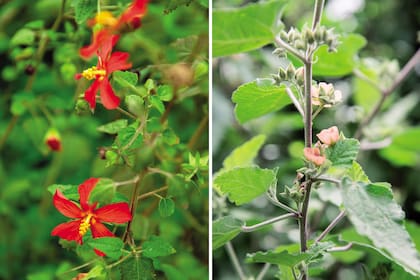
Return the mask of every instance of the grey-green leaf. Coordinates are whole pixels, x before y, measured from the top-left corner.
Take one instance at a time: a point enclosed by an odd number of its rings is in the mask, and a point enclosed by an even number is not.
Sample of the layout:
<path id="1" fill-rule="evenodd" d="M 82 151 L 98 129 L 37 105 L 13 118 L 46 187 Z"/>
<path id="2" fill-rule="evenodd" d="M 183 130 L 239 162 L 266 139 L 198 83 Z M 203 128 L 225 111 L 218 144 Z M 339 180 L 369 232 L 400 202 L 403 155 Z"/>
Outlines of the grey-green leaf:
<path id="1" fill-rule="evenodd" d="M 115 134 L 119 132 L 122 129 L 128 126 L 128 121 L 125 119 L 119 119 L 117 120 L 98 127 L 97 128 L 98 131 L 110 134 Z"/>
<path id="2" fill-rule="evenodd" d="M 213 19 L 213 32 L 212 36 L 213 48 L 213 57 L 223 56 L 257 49 L 273 41 L 275 30 L 275 25 L 281 11 L 284 1 L 267 1 L 248 5 L 240 8 L 225 10 L 215 10 L 212 15 Z"/>
<path id="3" fill-rule="evenodd" d="M 96 9 L 97 5 L 96 6 L 97 2 L 96 0 L 76 0 L 74 5 L 75 13 L 75 19 L 78 24 L 82 24 L 93 15 L 93 14 Z"/>
<path id="4" fill-rule="evenodd" d="M 369 238 L 375 247 L 386 251 L 395 262 L 400 264 L 407 271 L 414 274 L 420 275 L 420 257 L 417 252 L 412 241 L 403 224 L 404 214 L 401 208 L 395 201 L 389 184 L 383 183 L 372 183 L 354 182 L 347 178 L 342 179 L 342 191 L 343 203 L 349 218 L 359 233 Z"/>
<path id="5" fill-rule="evenodd" d="M 237 118 L 240 123 L 244 123 L 255 118 L 257 118 L 266 114 L 277 111 L 291 103 L 291 101 L 286 92 L 286 88 L 283 86 L 276 86 L 271 79 L 258 79 L 258 80 L 244 84 L 235 90 L 232 96 L 232 101 L 236 103 L 235 112 Z"/>
<path id="6" fill-rule="evenodd" d="M 175 208 L 175 204 L 174 201 L 170 198 L 161 198 L 159 202 L 159 207 L 158 205 L 160 215 L 163 217 L 167 217 L 171 216 L 174 212 Z"/>
<path id="7" fill-rule="evenodd" d="M 352 166 L 353 162 L 356 158 L 359 150 L 360 144 L 358 140 L 350 138 L 346 139 L 341 139 L 332 146 L 326 149 L 327 158 L 331 161 L 333 166 L 339 166 L 348 167 Z"/>
<path id="8" fill-rule="evenodd" d="M 227 242 L 231 240 L 237 236 L 241 231 L 241 227 L 246 224 L 241 221 L 230 216 L 226 216 L 217 220 L 213 222 L 212 229 L 212 246 L 213 250 L 214 250 L 222 246 Z"/>
<path id="9" fill-rule="evenodd" d="M 219 190 L 223 194 L 228 195 L 229 200 L 233 202 L 237 205 L 241 205 L 247 203 L 266 192 L 271 186 L 277 184 L 276 171 L 277 170 L 263 169 L 256 167 L 244 167 L 230 170 L 219 174 L 214 180 L 215 188 Z"/>

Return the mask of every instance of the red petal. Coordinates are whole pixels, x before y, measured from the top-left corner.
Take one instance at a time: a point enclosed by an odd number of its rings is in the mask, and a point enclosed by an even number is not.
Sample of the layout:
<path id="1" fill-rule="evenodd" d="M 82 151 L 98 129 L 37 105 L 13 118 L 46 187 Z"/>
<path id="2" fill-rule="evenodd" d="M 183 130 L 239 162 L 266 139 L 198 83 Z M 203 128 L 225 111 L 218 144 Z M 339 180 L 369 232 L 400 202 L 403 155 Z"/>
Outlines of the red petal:
<path id="1" fill-rule="evenodd" d="M 101 257 L 106 256 L 106 254 L 101 251 L 97 249 L 94 249 L 94 251 L 97 255 Z"/>
<path id="2" fill-rule="evenodd" d="M 91 227 L 92 236 L 95 238 L 104 237 L 113 237 L 114 235 L 107 227 L 100 222 L 98 221 L 94 222 L 92 222 Z"/>
<path id="3" fill-rule="evenodd" d="M 96 94 L 99 88 L 100 84 L 101 83 L 97 80 L 95 80 L 91 85 L 85 92 L 84 96 L 85 100 L 89 103 L 91 108 L 94 109 L 96 105 Z"/>
<path id="4" fill-rule="evenodd" d="M 107 61 L 111 52 L 113 47 L 115 46 L 119 39 L 119 35 L 108 35 L 102 42 L 99 49 L 98 50 L 98 55 L 101 59 L 103 61 Z"/>
<path id="5" fill-rule="evenodd" d="M 147 7 L 148 0 L 135 0 L 133 4 L 125 11 L 122 13 L 118 21 L 117 26 L 116 28 L 120 28 L 123 24 L 132 22 L 135 19 L 139 19 L 143 17 L 145 15 Z"/>
<path id="6" fill-rule="evenodd" d="M 82 216 L 81 209 L 73 202 L 68 199 L 57 189 L 53 197 L 53 203 L 57 210 L 65 216 L 69 218 L 81 218 Z"/>
<path id="7" fill-rule="evenodd" d="M 120 103 L 120 97 L 116 96 L 108 80 L 106 79 L 101 82 L 100 89 L 101 102 L 105 108 L 110 110 L 118 107 Z"/>
<path id="8" fill-rule="evenodd" d="M 94 33 L 93 33 L 91 41 L 92 42 L 90 45 L 83 47 L 79 50 L 80 55 L 84 58 L 89 58 L 96 54 L 97 52 L 104 43 L 105 42 L 112 36 L 106 29 L 103 29 L 98 32 Z"/>
<path id="9" fill-rule="evenodd" d="M 82 237 L 79 233 L 79 229 L 81 221 L 82 220 L 78 220 L 76 221 L 72 221 L 65 223 L 60 224 L 53 229 L 51 233 L 52 236 L 58 236 L 63 239 L 67 240 L 72 241 L 74 240 L 80 244 L 82 244 Z"/>
<path id="10" fill-rule="evenodd" d="M 79 186 L 78 190 L 80 198 L 80 204 L 83 210 L 85 211 L 89 210 L 89 206 L 88 202 L 90 194 L 93 189 L 96 185 L 99 180 L 98 178 L 89 178 Z"/>
<path id="11" fill-rule="evenodd" d="M 106 72 L 109 74 L 117 70 L 125 70 L 131 68 L 132 64 L 126 61 L 129 59 L 129 54 L 125 52 L 114 52 L 109 59 L 106 66 Z"/>
<path id="12" fill-rule="evenodd" d="M 101 222 L 118 223 L 118 224 L 127 222 L 131 220 L 132 216 L 128 204 L 124 202 L 120 202 L 122 203 L 116 203 L 108 205 L 107 205 L 96 210 L 94 212 L 96 216 Z"/>

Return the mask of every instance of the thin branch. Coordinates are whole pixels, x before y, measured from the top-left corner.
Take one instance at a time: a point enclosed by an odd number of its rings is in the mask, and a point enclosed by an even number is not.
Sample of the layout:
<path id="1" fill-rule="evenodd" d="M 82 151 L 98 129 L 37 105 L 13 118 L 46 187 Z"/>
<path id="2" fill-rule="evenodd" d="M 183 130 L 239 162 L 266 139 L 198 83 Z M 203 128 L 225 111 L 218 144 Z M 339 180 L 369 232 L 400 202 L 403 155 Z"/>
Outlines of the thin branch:
<path id="1" fill-rule="evenodd" d="M 335 227 L 341 220 L 346 214 L 346 213 L 343 209 L 338 215 L 327 227 L 315 240 L 315 242 L 319 242 Z"/>
<path id="2" fill-rule="evenodd" d="M 125 115 L 131 118 L 136 119 L 138 119 L 136 118 L 138 117 L 133 114 L 125 110 L 120 107 L 117 107 L 116 110 Z"/>
<path id="3" fill-rule="evenodd" d="M 133 184 L 137 183 L 140 179 L 140 176 L 138 175 L 136 176 L 132 179 L 124 181 L 119 182 L 115 182 L 114 185 L 117 187 L 125 185 Z"/>
<path id="4" fill-rule="evenodd" d="M 251 232 L 260 229 L 260 228 L 277 222 L 285 219 L 294 217 L 297 218 L 297 215 L 294 213 L 288 213 L 283 215 L 267 220 L 262 222 L 251 226 L 242 226 L 241 229 L 244 232 Z"/>
<path id="5" fill-rule="evenodd" d="M 314 181 L 322 181 L 334 183 L 334 184 L 339 185 L 341 184 L 341 181 L 337 179 L 329 177 L 321 176 L 319 176 L 311 179 Z"/>
<path id="6" fill-rule="evenodd" d="M 289 97 L 292 101 L 294 105 L 298 111 L 301 115 L 302 117 L 304 116 L 304 112 L 302 107 L 301 105 L 294 95 L 292 91 L 289 87 L 286 87 L 286 91 Z"/>
<path id="7" fill-rule="evenodd" d="M 348 245 L 338 247 L 334 247 L 326 250 L 328 252 L 340 252 L 349 250 L 352 247 L 353 243 L 351 242 L 347 244 Z"/>
<path id="8" fill-rule="evenodd" d="M 314 8 L 314 13 L 312 25 L 312 30 L 315 30 L 317 26 L 320 22 L 324 5 L 325 0 L 316 0 Z"/>
<path id="9" fill-rule="evenodd" d="M 241 280 L 246 280 L 247 278 L 244 273 L 237 257 L 231 242 L 227 242 L 225 245 L 225 247 L 229 256 L 236 271 L 238 275 Z"/>
<path id="10" fill-rule="evenodd" d="M 405 80 L 416 65 L 420 63 L 420 49 L 419 48 L 415 54 L 412 57 L 406 64 L 403 68 L 397 75 L 392 85 L 388 88 L 384 90 L 381 90 L 381 97 L 376 104 L 368 116 L 360 124 L 354 136 L 355 139 L 360 139 L 363 133 L 363 129 L 368 125 L 379 112 L 388 96 Z"/>
<path id="11" fill-rule="evenodd" d="M 297 50 L 293 47 L 284 41 L 278 36 L 276 36 L 274 40 L 280 47 L 285 49 L 295 56 L 304 63 L 308 62 L 304 56 Z"/>
<path id="12" fill-rule="evenodd" d="M 264 277 L 271 265 L 270 263 L 266 263 L 263 267 L 259 274 L 258 275 L 256 279 L 257 280 L 263 280 Z"/>
<path id="13" fill-rule="evenodd" d="M 153 191 L 148 192 L 138 196 L 137 199 L 140 200 L 150 196 L 152 196 L 160 192 L 164 191 L 168 189 L 168 186 L 163 186 L 165 187 L 162 187 Z"/>
<path id="14" fill-rule="evenodd" d="M 275 199 L 268 194 L 267 195 L 267 196 L 272 203 L 277 206 L 288 212 L 293 213 L 297 215 L 301 214 L 300 213 L 292 208 L 286 205 Z"/>

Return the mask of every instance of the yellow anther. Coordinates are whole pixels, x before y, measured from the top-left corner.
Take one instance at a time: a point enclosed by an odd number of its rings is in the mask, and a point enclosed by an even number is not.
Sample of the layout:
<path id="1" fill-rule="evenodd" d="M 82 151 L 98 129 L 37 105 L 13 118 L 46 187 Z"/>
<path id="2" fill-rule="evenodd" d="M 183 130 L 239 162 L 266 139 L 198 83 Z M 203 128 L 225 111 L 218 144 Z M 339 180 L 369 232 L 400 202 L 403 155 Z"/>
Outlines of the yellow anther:
<path id="1" fill-rule="evenodd" d="M 82 76 L 88 80 L 97 79 L 102 80 L 106 75 L 106 71 L 103 69 L 97 69 L 96 65 L 92 67 L 87 69 L 82 72 Z"/>
<path id="2" fill-rule="evenodd" d="M 116 25 L 118 21 L 112 14 L 111 12 L 107 11 L 102 11 L 95 16 L 95 22 L 102 25 L 109 26 L 111 27 Z"/>
<path id="3" fill-rule="evenodd" d="M 79 233 L 81 236 L 85 235 L 89 228 L 90 228 L 91 224 L 92 214 L 88 214 L 82 221 L 79 227 Z"/>

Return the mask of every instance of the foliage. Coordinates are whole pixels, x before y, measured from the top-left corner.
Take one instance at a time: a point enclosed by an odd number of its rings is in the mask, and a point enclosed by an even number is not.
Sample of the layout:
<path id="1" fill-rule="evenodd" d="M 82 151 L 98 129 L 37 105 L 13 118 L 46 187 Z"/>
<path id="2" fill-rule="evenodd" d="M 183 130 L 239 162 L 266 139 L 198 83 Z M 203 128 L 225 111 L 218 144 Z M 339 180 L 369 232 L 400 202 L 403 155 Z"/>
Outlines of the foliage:
<path id="1" fill-rule="evenodd" d="M 72 279 L 78 277 L 85 279 L 176 279 L 176 275 L 183 275 L 183 279 L 207 279 L 208 246 L 206 241 L 208 234 L 208 55 L 208 1 L 94 1 L 86 0 L 29 2 L 13 0 L 4 2 L 0 9 L 0 42 L 2 95 L 0 101 L 0 208 L 2 236 L 0 240 L 0 279 Z M 97 211 L 112 205 L 129 205 L 132 215 L 131 222 L 116 225 L 104 224 L 116 237 L 88 229 L 80 243 L 51 236 L 52 229 L 67 220 L 54 208 L 52 196 L 59 192 L 72 203 L 81 200 L 77 187 L 89 177 L 101 178 L 89 196 L 89 203 L 98 203 Z M 89 99 L 89 91 L 95 83 L 102 85 L 97 99 Z M 92 216 L 85 215 L 79 222 L 92 228 Z M 107 52 L 104 47 L 112 38 L 117 39 Z M 99 32 L 105 30 L 98 45 L 94 44 Z M 98 250 L 107 256 L 99 257 L 92 249 Z M 87 55 L 86 45 L 96 49 Z M 98 8 L 105 21 L 99 23 Z M 132 2 L 141 8 L 133 11 Z M 113 94 L 105 87 L 108 82 Z M 147 3 L 147 12 L 141 7 Z"/>

